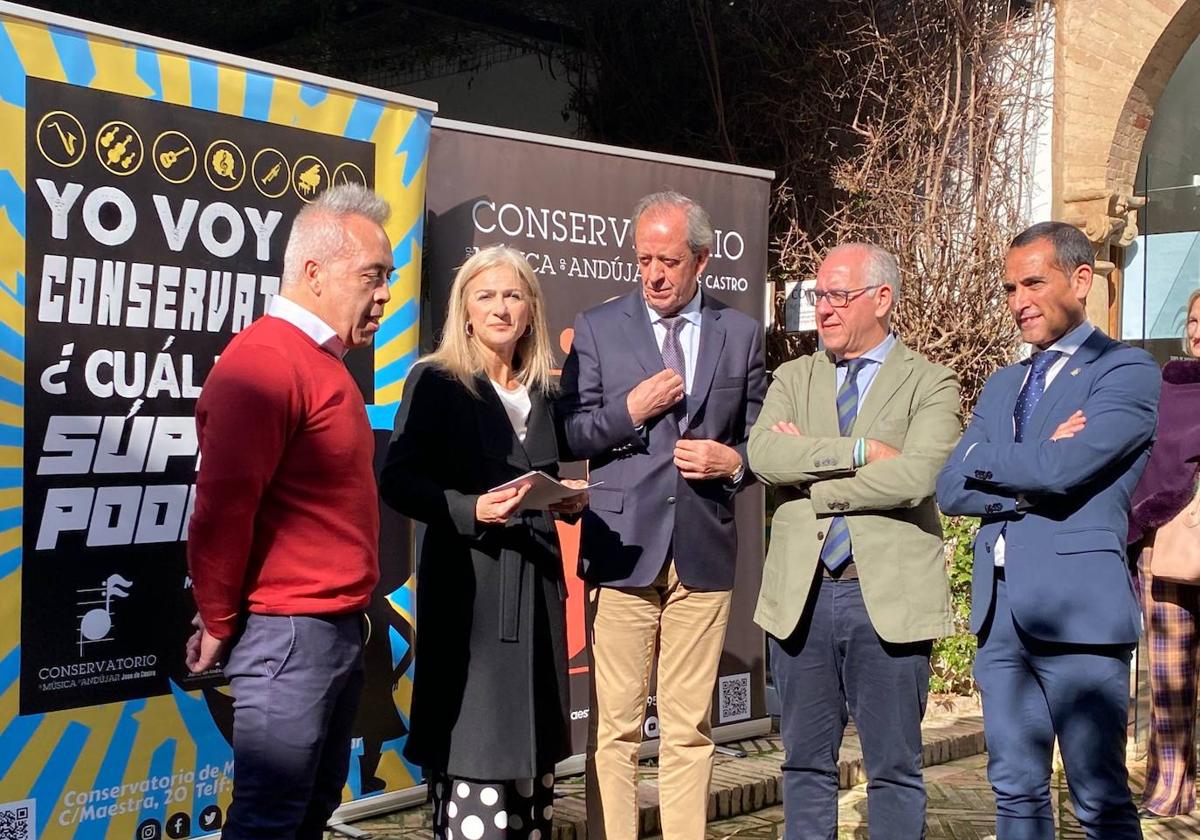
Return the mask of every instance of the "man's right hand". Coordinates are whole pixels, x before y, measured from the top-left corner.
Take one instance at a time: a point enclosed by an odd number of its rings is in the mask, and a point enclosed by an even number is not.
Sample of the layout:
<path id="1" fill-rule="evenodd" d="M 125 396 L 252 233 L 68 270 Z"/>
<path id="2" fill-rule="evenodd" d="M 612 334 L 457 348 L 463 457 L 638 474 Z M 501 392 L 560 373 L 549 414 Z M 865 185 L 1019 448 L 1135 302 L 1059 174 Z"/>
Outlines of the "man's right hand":
<path id="1" fill-rule="evenodd" d="M 867 439 L 866 444 L 867 448 L 866 461 L 868 464 L 897 457 L 901 454 L 900 451 L 885 443 L 872 439 Z"/>
<path id="2" fill-rule="evenodd" d="M 517 488 L 512 488 L 486 493 L 479 496 L 476 505 L 476 520 L 482 524 L 489 525 L 499 525 L 504 524 L 516 509 L 527 493 L 531 484 L 525 484 Z"/>
<path id="3" fill-rule="evenodd" d="M 679 402 L 684 396 L 684 379 L 672 369 L 665 369 L 642 381 L 628 393 L 626 402 L 629 413 L 635 427 L 640 426 L 650 419 L 659 415 Z"/>
<path id="4" fill-rule="evenodd" d="M 223 665 L 223 657 L 227 644 L 226 640 L 219 639 L 209 634 L 198 612 L 191 623 L 196 630 L 187 641 L 185 652 L 185 661 L 189 671 L 197 674 Z"/>

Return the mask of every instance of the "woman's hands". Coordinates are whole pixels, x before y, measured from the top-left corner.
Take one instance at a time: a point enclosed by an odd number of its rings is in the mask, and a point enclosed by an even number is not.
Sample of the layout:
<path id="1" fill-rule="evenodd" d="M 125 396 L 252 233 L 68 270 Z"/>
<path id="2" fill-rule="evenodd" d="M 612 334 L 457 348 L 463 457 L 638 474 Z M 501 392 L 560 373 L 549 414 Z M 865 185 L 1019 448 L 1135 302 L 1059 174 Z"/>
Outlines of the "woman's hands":
<path id="1" fill-rule="evenodd" d="M 476 521 L 486 525 L 503 525 L 519 506 L 529 489 L 530 485 L 526 484 L 516 488 L 512 488 L 486 493 L 479 496 L 476 503 Z"/>

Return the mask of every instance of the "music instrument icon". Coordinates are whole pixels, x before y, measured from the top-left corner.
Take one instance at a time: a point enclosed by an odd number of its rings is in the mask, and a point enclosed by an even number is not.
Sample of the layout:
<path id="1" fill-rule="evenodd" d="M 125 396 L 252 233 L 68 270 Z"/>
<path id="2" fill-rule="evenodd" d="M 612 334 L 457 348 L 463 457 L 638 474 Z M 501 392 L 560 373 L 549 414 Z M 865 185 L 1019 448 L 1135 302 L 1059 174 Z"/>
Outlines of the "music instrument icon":
<path id="1" fill-rule="evenodd" d="M 291 179 L 291 167 L 284 155 L 278 149 L 268 147 L 258 150 L 251 163 L 251 180 L 258 192 L 267 198 L 276 199 L 287 193 Z"/>
<path id="2" fill-rule="evenodd" d="M 186 146 L 177 150 L 171 150 L 161 153 L 158 158 L 161 164 L 164 169 L 169 169 L 173 167 L 180 157 L 189 153 L 193 150 Z"/>
<path id="3" fill-rule="evenodd" d="M 130 175 L 140 167 L 142 158 L 142 143 L 140 135 L 129 123 L 119 120 L 114 120 L 104 125 L 97 137 L 97 155 L 102 165 L 110 172 L 117 175 Z"/>
<path id="4" fill-rule="evenodd" d="M 47 124 L 55 129 L 68 156 L 74 156 L 76 149 L 76 137 L 74 133 L 68 131 L 64 132 L 58 120 L 54 120 Z"/>
<path id="5" fill-rule="evenodd" d="M 177 130 L 168 130 L 163 132 L 155 139 L 151 156 L 156 170 L 163 179 L 171 183 L 180 184 L 187 182 L 194 175 L 197 165 L 197 154 L 195 145 L 188 136 Z"/>
<path id="6" fill-rule="evenodd" d="M 298 197 L 307 202 L 312 200 L 318 193 L 330 185 L 329 171 L 324 163 L 313 155 L 304 155 L 297 160 L 293 169 L 292 187 Z"/>
<path id="7" fill-rule="evenodd" d="M 71 167 L 78 163 L 86 152 L 86 134 L 80 121 L 73 115 L 65 111 L 57 110 L 44 114 L 38 124 L 35 137 L 37 145 L 42 154 L 50 163 L 60 167 Z"/>

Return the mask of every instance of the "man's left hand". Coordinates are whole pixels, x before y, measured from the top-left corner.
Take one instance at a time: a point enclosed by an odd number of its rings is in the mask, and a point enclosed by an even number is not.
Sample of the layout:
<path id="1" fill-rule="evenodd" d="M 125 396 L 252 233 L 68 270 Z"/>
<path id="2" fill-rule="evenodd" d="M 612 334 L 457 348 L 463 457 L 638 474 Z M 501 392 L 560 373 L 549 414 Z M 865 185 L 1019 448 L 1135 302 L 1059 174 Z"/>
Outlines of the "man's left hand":
<path id="1" fill-rule="evenodd" d="M 198 612 L 192 622 L 196 630 L 188 640 L 186 645 L 185 658 L 186 664 L 190 671 L 197 674 L 222 665 L 224 652 L 227 645 L 226 640 L 217 639 L 208 632 Z"/>
<path id="2" fill-rule="evenodd" d="M 680 439 L 674 451 L 674 462 L 684 478 L 689 480 L 730 479 L 742 464 L 741 455 L 734 449 L 716 441 L 704 439 L 698 440 Z"/>

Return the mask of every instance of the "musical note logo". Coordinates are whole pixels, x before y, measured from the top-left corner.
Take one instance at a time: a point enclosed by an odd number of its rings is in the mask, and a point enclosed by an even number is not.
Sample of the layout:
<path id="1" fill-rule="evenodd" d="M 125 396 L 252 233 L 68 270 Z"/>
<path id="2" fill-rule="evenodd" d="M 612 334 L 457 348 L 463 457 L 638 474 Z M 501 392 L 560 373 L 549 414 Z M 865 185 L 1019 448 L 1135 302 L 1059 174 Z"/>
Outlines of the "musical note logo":
<path id="1" fill-rule="evenodd" d="M 239 147 L 231 141 L 222 139 L 211 142 L 204 156 L 205 174 L 214 186 L 223 191 L 233 191 L 240 186 L 245 177 L 246 171 L 245 158 Z"/>
<path id="2" fill-rule="evenodd" d="M 112 612 L 112 603 L 114 598 L 126 598 L 133 583 L 115 572 L 107 578 L 101 586 L 77 590 L 81 597 L 78 601 L 79 607 L 99 604 L 81 615 L 78 631 L 79 656 L 83 657 L 85 645 L 111 640 L 110 633 L 113 627 Z"/>

